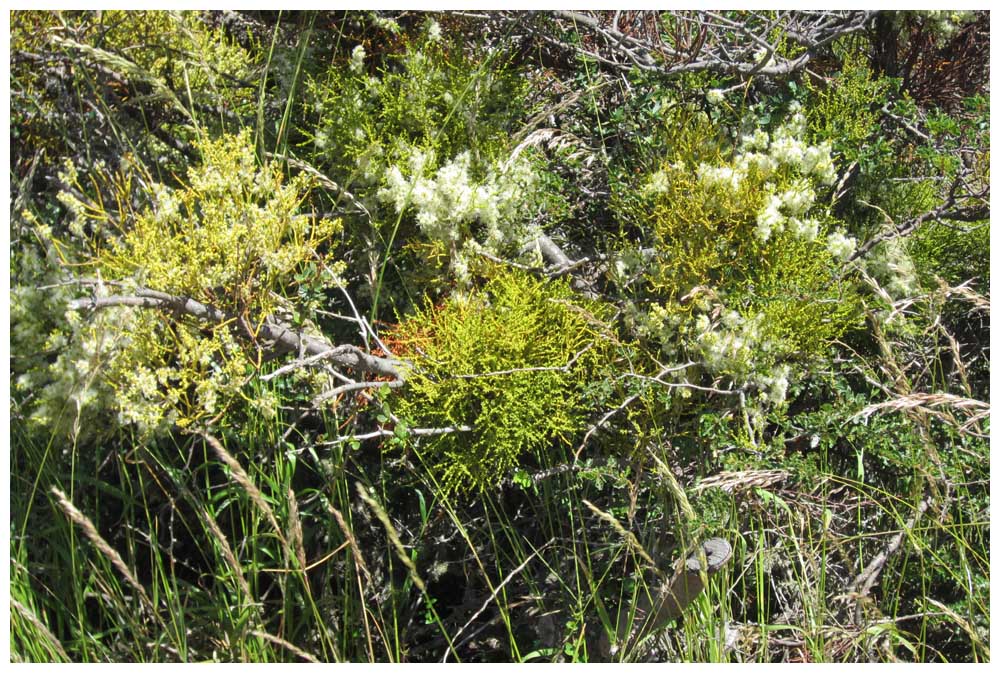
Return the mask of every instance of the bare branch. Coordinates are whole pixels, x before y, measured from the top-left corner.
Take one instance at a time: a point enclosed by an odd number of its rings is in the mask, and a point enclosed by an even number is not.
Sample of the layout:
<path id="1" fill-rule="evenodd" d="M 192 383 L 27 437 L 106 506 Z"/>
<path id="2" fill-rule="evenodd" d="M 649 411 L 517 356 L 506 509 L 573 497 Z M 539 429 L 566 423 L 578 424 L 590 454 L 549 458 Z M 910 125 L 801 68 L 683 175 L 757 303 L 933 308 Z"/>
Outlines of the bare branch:
<path id="1" fill-rule="evenodd" d="M 665 76 L 674 76 L 690 72 L 706 71 L 748 77 L 757 75 L 786 76 L 802 69 L 820 52 L 838 38 L 864 29 L 869 26 L 877 11 L 781 11 L 770 17 L 762 13 L 747 12 L 734 19 L 722 13 L 706 11 L 673 12 L 675 24 L 672 30 L 662 22 L 658 12 L 632 12 L 639 27 L 629 26 L 619 31 L 619 11 L 586 12 L 558 11 L 551 13 L 553 19 L 587 35 L 580 44 L 569 44 L 558 39 L 537 22 L 538 13 L 507 15 L 537 38 L 565 51 L 572 51 L 594 60 L 600 65 L 621 72 L 637 69 Z M 802 53 L 793 58 L 781 57 L 774 31 L 779 30 L 802 49 Z"/>
<path id="2" fill-rule="evenodd" d="M 568 373 L 574 364 L 582 355 L 593 347 L 593 344 L 588 344 L 586 347 L 576 353 L 569 359 L 565 365 L 559 366 L 548 366 L 517 368 L 490 372 L 479 374 L 456 375 L 450 378 L 461 379 L 474 379 L 523 373 L 535 372 L 556 371 Z"/>
<path id="3" fill-rule="evenodd" d="M 374 356 L 352 345 L 333 346 L 327 339 L 302 333 L 268 318 L 256 334 L 243 333 L 244 338 L 254 338 L 273 344 L 274 350 L 280 353 L 297 352 L 310 356 L 321 356 L 345 367 L 403 381 L 404 376 L 399 368 L 401 361 Z M 187 297 L 178 296 L 140 287 L 131 295 L 115 295 L 72 300 L 69 305 L 70 310 L 96 310 L 113 306 L 129 306 L 154 309 L 167 309 L 179 314 L 222 325 L 234 318 L 221 310 Z"/>
<path id="4" fill-rule="evenodd" d="M 387 387 L 394 388 L 399 387 L 404 383 L 400 378 L 392 381 L 364 381 L 344 384 L 333 389 L 325 392 L 315 398 L 312 402 L 314 407 L 343 393 L 353 391 L 379 387 Z"/>
<path id="5" fill-rule="evenodd" d="M 391 437 L 396 435 L 396 431 L 389 429 L 382 428 L 366 433 L 360 434 L 356 434 L 340 437 L 334 440 L 320 443 L 323 446 L 331 446 L 354 440 L 361 441 L 383 437 Z M 440 428 L 408 428 L 405 434 L 413 436 L 437 436 L 461 432 L 471 432 L 475 428 L 465 425 L 459 425 Z"/>

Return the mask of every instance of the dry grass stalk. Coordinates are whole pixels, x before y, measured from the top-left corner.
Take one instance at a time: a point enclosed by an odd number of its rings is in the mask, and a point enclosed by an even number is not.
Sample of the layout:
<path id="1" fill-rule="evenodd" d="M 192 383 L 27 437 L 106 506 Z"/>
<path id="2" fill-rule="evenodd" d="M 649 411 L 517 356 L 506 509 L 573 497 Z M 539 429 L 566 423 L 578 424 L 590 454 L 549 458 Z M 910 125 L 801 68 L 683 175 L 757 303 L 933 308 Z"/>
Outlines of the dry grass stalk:
<path id="1" fill-rule="evenodd" d="M 981 649 L 984 655 L 984 661 L 991 661 L 990 647 L 984 642 L 982 637 L 976 628 L 964 617 L 960 615 L 951 608 L 938 600 L 928 597 L 926 601 L 940 610 L 953 620 L 969 636 L 971 641 Z"/>
<path id="2" fill-rule="evenodd" d="M 70 658 L 63 648 L 60 642 L 37 616 L 34 612 L 15 599 L 11 598 L 11 607 L 15 609 L 22 618 L 29 622 L 58 655 L 66 662 L 71 662 Z"/>
<path id="3" fill-rule="evenodd" d="M 742 471 L 725 471 L 702 480 L 693 489 L 696 493 L 709 488 L 719 488 L 727 493 L 743 491 L 753 488 L 764 488 L 783 481 L 789 478 L 790 474 L 782 470 L 744 470 Z"/>
<path id="4" fill-rule="evenodd" d="M 251 500 L 266 517 L 281 541 L 287 547 L 288 543 L 269 504 L 237 460 L 229 453 L 225 449 L 216 438 L 207 433 L 202 433 L 202 435 L 220 461 L 228 467 L 234 479 L 247 493 Z"/>
<path id="5" fill-rule="evenodd" d="M 78 510 L 62 491 L 55 487 L 50 490 L 55 496 L 60 507 L 73 522 L 81 528 L 85 535 L 91 542 L 112 564 L 139 595 L 152 614 L 156 614 L 153 605 L 144 588 L 138 581 L 119 554 L 104 540 L 94 525 L 83 513 Z"/>
<path id="6" fill-rule="evenodd" d="M 958 286 L 950 287 L 943 281 L 939 280 L 939 285 L 943 291 L 948 295 L 954 294 L 959 296 L 973 304 L 976 309 L 981 310 L 988 314 L 990 313 L 990 306 L 991 302 L 988 296 L 982 295 L 969 288 L 970 280 Z"/>
<path id="7" fill-rule="evenodd" d="M 359 568 L 369 584 L 372 582 L 371 574 L 367 567 L 361 554 L 357 542 L 350 527 L 346 522 L 341 512 L 335 508 L 332 504 L 328 504 L 328 508 L 334 517 L 349 546 L 357 568 Z M 366 636 L 366 643 L 368 648 L 370 661 L 374 661 L 374 649 L 372 643 L 372 637 L 367 606 L 362 606 L 361 613 Z M 358 589 L 358 595 L 363 597 L 365 592 L 360 573 L 355 573 Z"/>
<path id="8" fill-rule="evenodd" d="M 255 605 L 256 603 L 249 585 L 244 574 L 243 569 L 227 539 L 214 517 L 209 513 L 201 502 L 192 494 L 188 488 L 181 483 L 172 480 L 174 486 L 182 497 L 189 503 L 218 544 L 222 557 L 233 573 L 248 605 Z"/>
<path id="9" fill-rule="evenodd" d="M 371 583 L 371 574 L 366 565 L 358 547 L 357 542 L 350 528 L 345 521 L 341 512 L 331 505 L 327 507 L 333 515 L 344 536 L 350 545 L 351 551 L 356 564 L 364 574 L 366 579 Z"/>
<path id="10" fill-rule="evenodd" d="M 219 545 L 222 556 L 233 573 L 246 602 L 251 605 L 256 603 L 249 585 L 244 575 L 242 566 L 237 559 L 227 539 L 215 520 L 204 508 L 199 506 L 197 509 L 206 526 Z"/>
<path id="11" fill-rule="evenodd" d="M 917 411 L 935 416 L 954 425 L 959 425 L 949 413 L 943 412 L 940 408 L 947 408 L 963 412 L 974 419 L 978 419 L 988 414 L 990 409 L 990 403 L 945 393 L 911 393 L 887 401 L 867 406 L 853 417 L 866 419 L 877 411 Z"/>
<path id="12" fill-rule="evenodd" d="M 322 663 L 312 655 L 306 652 L 295 645 L 283 639 L 261 630 L 255 630 L 250 633 L 267 641 L 281 646 L 287 649 L 294 654 L 304 660 L 310 663 Z"/>
<path id="13" fill-rule="evenodd" d="M 676 500 L 687 523 L 692 524 L 696 523 L 698 519 L 686 495 L 669 466 L 664 463 L 656 454 L 650 446 L 649 453 L 655 463 L 669 490 Z"/>
<path id="14" fill-rule="evenodd" d="M 304 537 L 295 492 L 289 487 L 287 491 L 287 497 L 289 505 L 289 514 L 290 524 L 289 539 L 284 550 L 289 561 L 294 553 L 299 571 L 302 575 L 301 579 L 303 588 L 312 601 L 312 595 L 310 583 L 307 573 L 310 568 L 307 564 L 303 541 Z"/>
<path id="15" fill-rule="evenodd" d="M 628 547 L 641 557 L 658 575 L 663 576 L 663 572 L 651 556 L 641 544 L 633 533 L 625 529 L 619 521 L 612 515 L 601 510 L 584 498 L 582 502 L 596 515 L 603 520 L 611 525 L 625 541 Z"/>
<path id="16" fill-rule="evenodd" d="M 372 510 L 383 525 L 398 557 L 407 569 L 413 582 L 422 592 L 426 593 L 426 586 L 419 576 L 415 565 L 407 553 L 401 541 L 398 533 L 384 510 L 366 491 L 363 485 L 359 482 L 355 485 L 360 497 Z"/>
<path id="17" fill-rule="evenodd" d="M 305 571 L 307 567 L 306 558 L 303 541 L 303 534 L 295 492 L 289 486 L 287 495 L 289 506 L 290 527 L 289 544 L 294 551 L 300 570 Z"/>
<path id="18" fill-rule="evenodd" d="M 962 384 L 962 388 L 966 396 L 972 397 L 972 390 L 969 382 L 967 370 L 962 358 L 960 345 L 954 337 L 945 327 L 942 323 L 938 323 L 937 326 L 939 330 L 947 339 L 952 356 L 953 365 L 960 378 Z"/>

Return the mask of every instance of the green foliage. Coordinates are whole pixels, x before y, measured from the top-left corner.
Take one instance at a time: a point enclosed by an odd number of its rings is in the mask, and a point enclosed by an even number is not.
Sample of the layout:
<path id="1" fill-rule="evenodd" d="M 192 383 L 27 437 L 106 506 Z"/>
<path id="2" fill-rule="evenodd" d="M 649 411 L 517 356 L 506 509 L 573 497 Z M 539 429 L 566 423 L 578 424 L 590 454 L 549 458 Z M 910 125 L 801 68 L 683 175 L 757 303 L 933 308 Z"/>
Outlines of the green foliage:
<path id="1" fill-rule="evenodd" d="M 471 427 L 471 432 L 452 432 L 416 445 L 415 449 L 446 492 L 464 492 L 491 487 L 530 456 L 542 462 L 555 442 L 569 442 L 586 419 L 587 410 L 578 403 L 583 386 L 608 363 L 609 348 L 601 321 L 607 311 L 597 304 L 579 302 L 565 282 L 541 282 L 519 271 L 497 271 L 482 289 L 451 298 L 439 307 L 428 306 L 403 322 L 396 328 L 396 337 L 415 361 L 407 380 L 407 389 L 396 409 L 414 425 L 429 427 Z"/>
<path id="2" fill-rule="evenodd" d="M 20 144 L 48 151 L 41 158 L 44 166 L 85 148 L 86 166 L 101 160 L 111 163 L 127 150 L 143 157 L 162 182 L 169 181 L 170 169 L 180 170 L 187 144 L 204 131 L 237 131 L 240 117 L 253 109 L 255 91 L 251 83 L 260 61 L 259 50 L 243 48 L 220 27 L 210 27 L 201 12 L 134 11 L 110 10 L 77 12 L 23 11 L 12 13 L 11 35 L 12 61 L 12 126 Z"/>
<path id="3" fill-rule="evenodd" d="M 819 140 L 831 140 L 836 151 L 841 154 L 846 162 L 865 160 L 865 154 L 873 152 L 868 147 L 868 141 L 880 131 L 880 108 L 884 105 L 893 85 L 886 77 L 876 77 L 862 55 L 852 50 L 846 50 L 836 85 L 808 78 L 805 87 L 809 95 L 808 115 L 810 132 Z"/>
<path id="4" fill-rule="evenodd" d="M 258 167 L 247 131 L 239 135 L 199 143 L 202 163 L 189 171 L 184 189 L 174 190 L 153 184 L 153 203 L 121 236 L 99 254 L 98 260 L 108 279 L 131 279 L 141 285 L 202 301 L 236 314 L 247 314 L 259 320 L 276 310 L 274 295 L 289 287 L 288 281 L 310 261 L 325 266 L 329 287 L 338 283 L 341 266 L 326 244 L 341 229 L 338 222 L 297 213 L 310 187 L 310 178 L 298 174 L 286 183 L 275 164 Z"/>
<path id="5" fill-rule="evenodd" d="M 455 278 L 463 287 L 470 282 L 469 266 L 480 253 L 537 262 L 537 256 L 521 252 L 540 233 L 534 221 L 541 212 L 565 210 L 540 162 L 532 158 L 530 150 L 511 157 L 510 137 L 525 112 L 527 83 L 500 47 L 475 57 L 443 35 L 437 23 L 430 20 L 411 35 L 400 36 L 401 52 L 368 56 L 364 44 L 355 46 L 346 62 L 338 61 L 306 82 L 309 123 L 314 125 L 307 154 L 364 205 L 364 217 L 348 232 L 390 249 L 400 238 L 406 242 L 404 252 L 382 261 L 371 291 L 377 302 L 387 281 L 385 267 L 391 263 L 395 272 L 389 299 L 404 307 L 420 303 L 399 301 L 408 293 L 426 288 L 441 291 L 443 283 Z"/>
<path id="6" fill-rule="evenodd" d="M 103 348 L 90 323 L 71 313 L 70 326 L 87 335 L 92 357 L 83 369 L 106 382 L 114 391 L 120 423 L 136 423 L 141 430 L 164 430 L 174 424 L 185 426 L 200 418 L 217 416 L 237 398 L 246 378 L 258 364 L 259 354 L 238 339 L 241 330 L 255 335 L 265 320 L 288 303 L 282 295 L 296 296 L 295 276 L 303 283 L 318 281 L 322 288 L 336 287 L 343 264 L 334 256 L 329 242 L 339 230 L 340 223 L 297 213 L 311 185 L 301 175 L 286 182 L 274 165 L 257 166 L 248 132 L 198 144 L 203 162 L 191 168 L 181 190 L 150 182 L 152 205 L 138 213 L 110 212 L 100 203 L 81 200 L 78 180 L 71 169 L 65 180 L 76 189 L 61 198 L 74 218 L 68 228 L 88 250 L 81 262 L 94 269 L 113 290 L 140 287 L 192 299 L 224 312 L 229 322 L 207 326 L 188 316 L 169 321 L 160 312 L 119 307 L 113 333 L 106 335 Z M 70 242 L 53 240 L 58 249 Z M 104 330 L 112 327 L 99 318 Z"/>
<path id="7" fill-rule="evenodd" d="M 829 145 L 809 146 L 802 141 L 805 119 L 798 111 L 770 134 L 760 128 L 745 134 L 735 149 L 724 144 L 704 113 L 689 112 L 674 119 L 676 139 L 660 169 L 640 182 L 646 207 L 634 210 L 656 251 L 645 274 L 654 304 L 642 328 L 671 358 L 693 357 L 714 374 L 725 374 L 763 390 L 765 399 L 781 403 L 789 372 L 786 361 L 814 359 L 824 355 L 829 344 L 856 321 L 857 307 L 850 284 L 842 279 L 842 260 L 853 248 L 854 242 L 835 229 L 836 224 L 817 198 L 835 176 Z"/>
<path id="8" fill-rule="evenodd" d="M 315 126 L 312 136 L 314 158 L 319 165 L 328 165 L 346 185 L 371 183 L 388 166 L 406 163 L 413 151 L 432 152 L 444 162 L 468 150 L 473 160 L 473 169 L 480 177 L 485 168 L 495 161 L 522 109 L 526 84 L 497 53 L 480 60 L 468 57 L 461 48 L 429 30 L 408 42 L 400 55 L 368 56 L 363 45 L 356 46 L 347 62 L 334 63 L 325 73 L 309 79 L 306 85 Z"/>
<path id="9" fill-rule="evenodd" d="M 968 224 L 964 223 L 941 223 L 933 222 L 923 225 L 909 240 L 908 250 L 921 276 L 922 284 L 927 287 L 935 287 L 935 276 L 954 286 L 975 277 L 977 287 L 984 289 L 990 286 L 990 222 Z"/>
<path id="10" fill-rule="evenodd" d="M 846 13 L 592 13 L 600 29 L 569 15 L 378 12 L 12 12 L 11 17 L 11 660 L 260 661 L 620 660 L 777 661 L 984 660 L 989 647 L 989 96 L 978 83 L 988 37 L 986 13 L 880 14 L 813 52 L 786 75 L 706 67 L 715 54 L 767 67 L 764 39 L 785 59 L 805 54 L 787 28 L 836 24 Z M 678 620 L 628 643 L 684 555 L 710 535 L 730 541 L 734 556 Z M 280 360 L 284 348 L 261 338 L 268 320 L 338 344 L 337 355 Z M 207 305 L 221 313 L 204 320 L 151 296 L 156 292 Z M 373 376 L 367 357 L 387 356 L 403 377 Z M 571 262 L 541 266 L 562 256 L 541 248 L 543 231 Z M 469 596 L 491 597 L 470 619 Z M 931 211 L 947 203 L 955 218 L 937 221 Z"/>

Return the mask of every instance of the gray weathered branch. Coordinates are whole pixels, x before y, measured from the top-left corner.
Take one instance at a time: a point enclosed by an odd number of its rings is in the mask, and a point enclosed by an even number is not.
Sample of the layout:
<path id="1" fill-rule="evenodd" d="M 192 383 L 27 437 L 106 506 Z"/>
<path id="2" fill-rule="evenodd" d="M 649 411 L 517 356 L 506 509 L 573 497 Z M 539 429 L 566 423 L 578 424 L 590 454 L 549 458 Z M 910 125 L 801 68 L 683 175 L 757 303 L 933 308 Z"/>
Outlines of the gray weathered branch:
<path id="1" fill-rule="evenodd" d="M 352 345 L 335 345 L 324 338 L 302 333 L 271 319 L 267 319 L 256 334 L 250 334 L 244 327 L 242 337 L 272 344 L 273 350 L 279 353 L 296 352 L 306 356 L 321 357 L 341 366 L 399 380 L 404 378 L 400 361 L 374 356 Z M 69 303 L 70 310 L 96 310 L 113 306 L 129 306 L 152 309 L 165 309 L 200 320 L 222 325 L 234 317 L 219 309 L 190 298 L 139 287 L 132 295 L 116 295 L 78 299 Z"/>
<path id="2" fill-rule="evenodd" d="M 743 76 L 786 76 L 804 68 L 814 56 L 838 38 L 868 28 L 877 12 L 869 10 L 845 11 L 782 11 L 773 13 L 745 12 L 736 17 L 709 11 L 673 12 L 673 29 L 662 23 L 658 12 L 623 12 L 590 12 L 556 11 L 551 14 L 558 24 L 593 36 L 591 44 L 565 42 L 554 36 L 551 31 L 536 23 L 542 13 L 510 13 L 510 20 L 516 21 L 537 38 L 563 50 L 576 52 L 609 69 L 625 72 L 636 69 L 665 76 L 704 71 Z M 779 31 L 804 50 L 793 58 L 782 57 L 775 31 Z"/>

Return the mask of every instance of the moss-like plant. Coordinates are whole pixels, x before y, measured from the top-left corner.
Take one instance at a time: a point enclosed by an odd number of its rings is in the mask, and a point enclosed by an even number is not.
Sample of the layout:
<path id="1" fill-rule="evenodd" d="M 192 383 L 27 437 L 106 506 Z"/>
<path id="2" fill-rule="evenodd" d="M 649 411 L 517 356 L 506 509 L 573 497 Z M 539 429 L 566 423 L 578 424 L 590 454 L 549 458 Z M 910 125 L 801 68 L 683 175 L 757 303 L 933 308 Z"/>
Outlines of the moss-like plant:
<path id="1" fill-rule="evenodd" d="M 397 406 L 401 416 L 418 426 L 460 429 L 433 437 L 416 448 L 447 492 L 464 492 L 492 486 L 530 454 L 542 459 L 553 442 L 569 441 L 583 424 L 587 413 L 580 400 L 584 387 L 609 360 L 610 343 L 600 322 L 606 311 L 600 304 L 581 302 L 564 281 L 545 282 L 518 271 L 499 271 L 482 289 L 465 296 L 455 296 L 438 306 L 427 306 L 397 326 L 396 335 L 406 355 L 414 359 L 406 392 Z"/>

